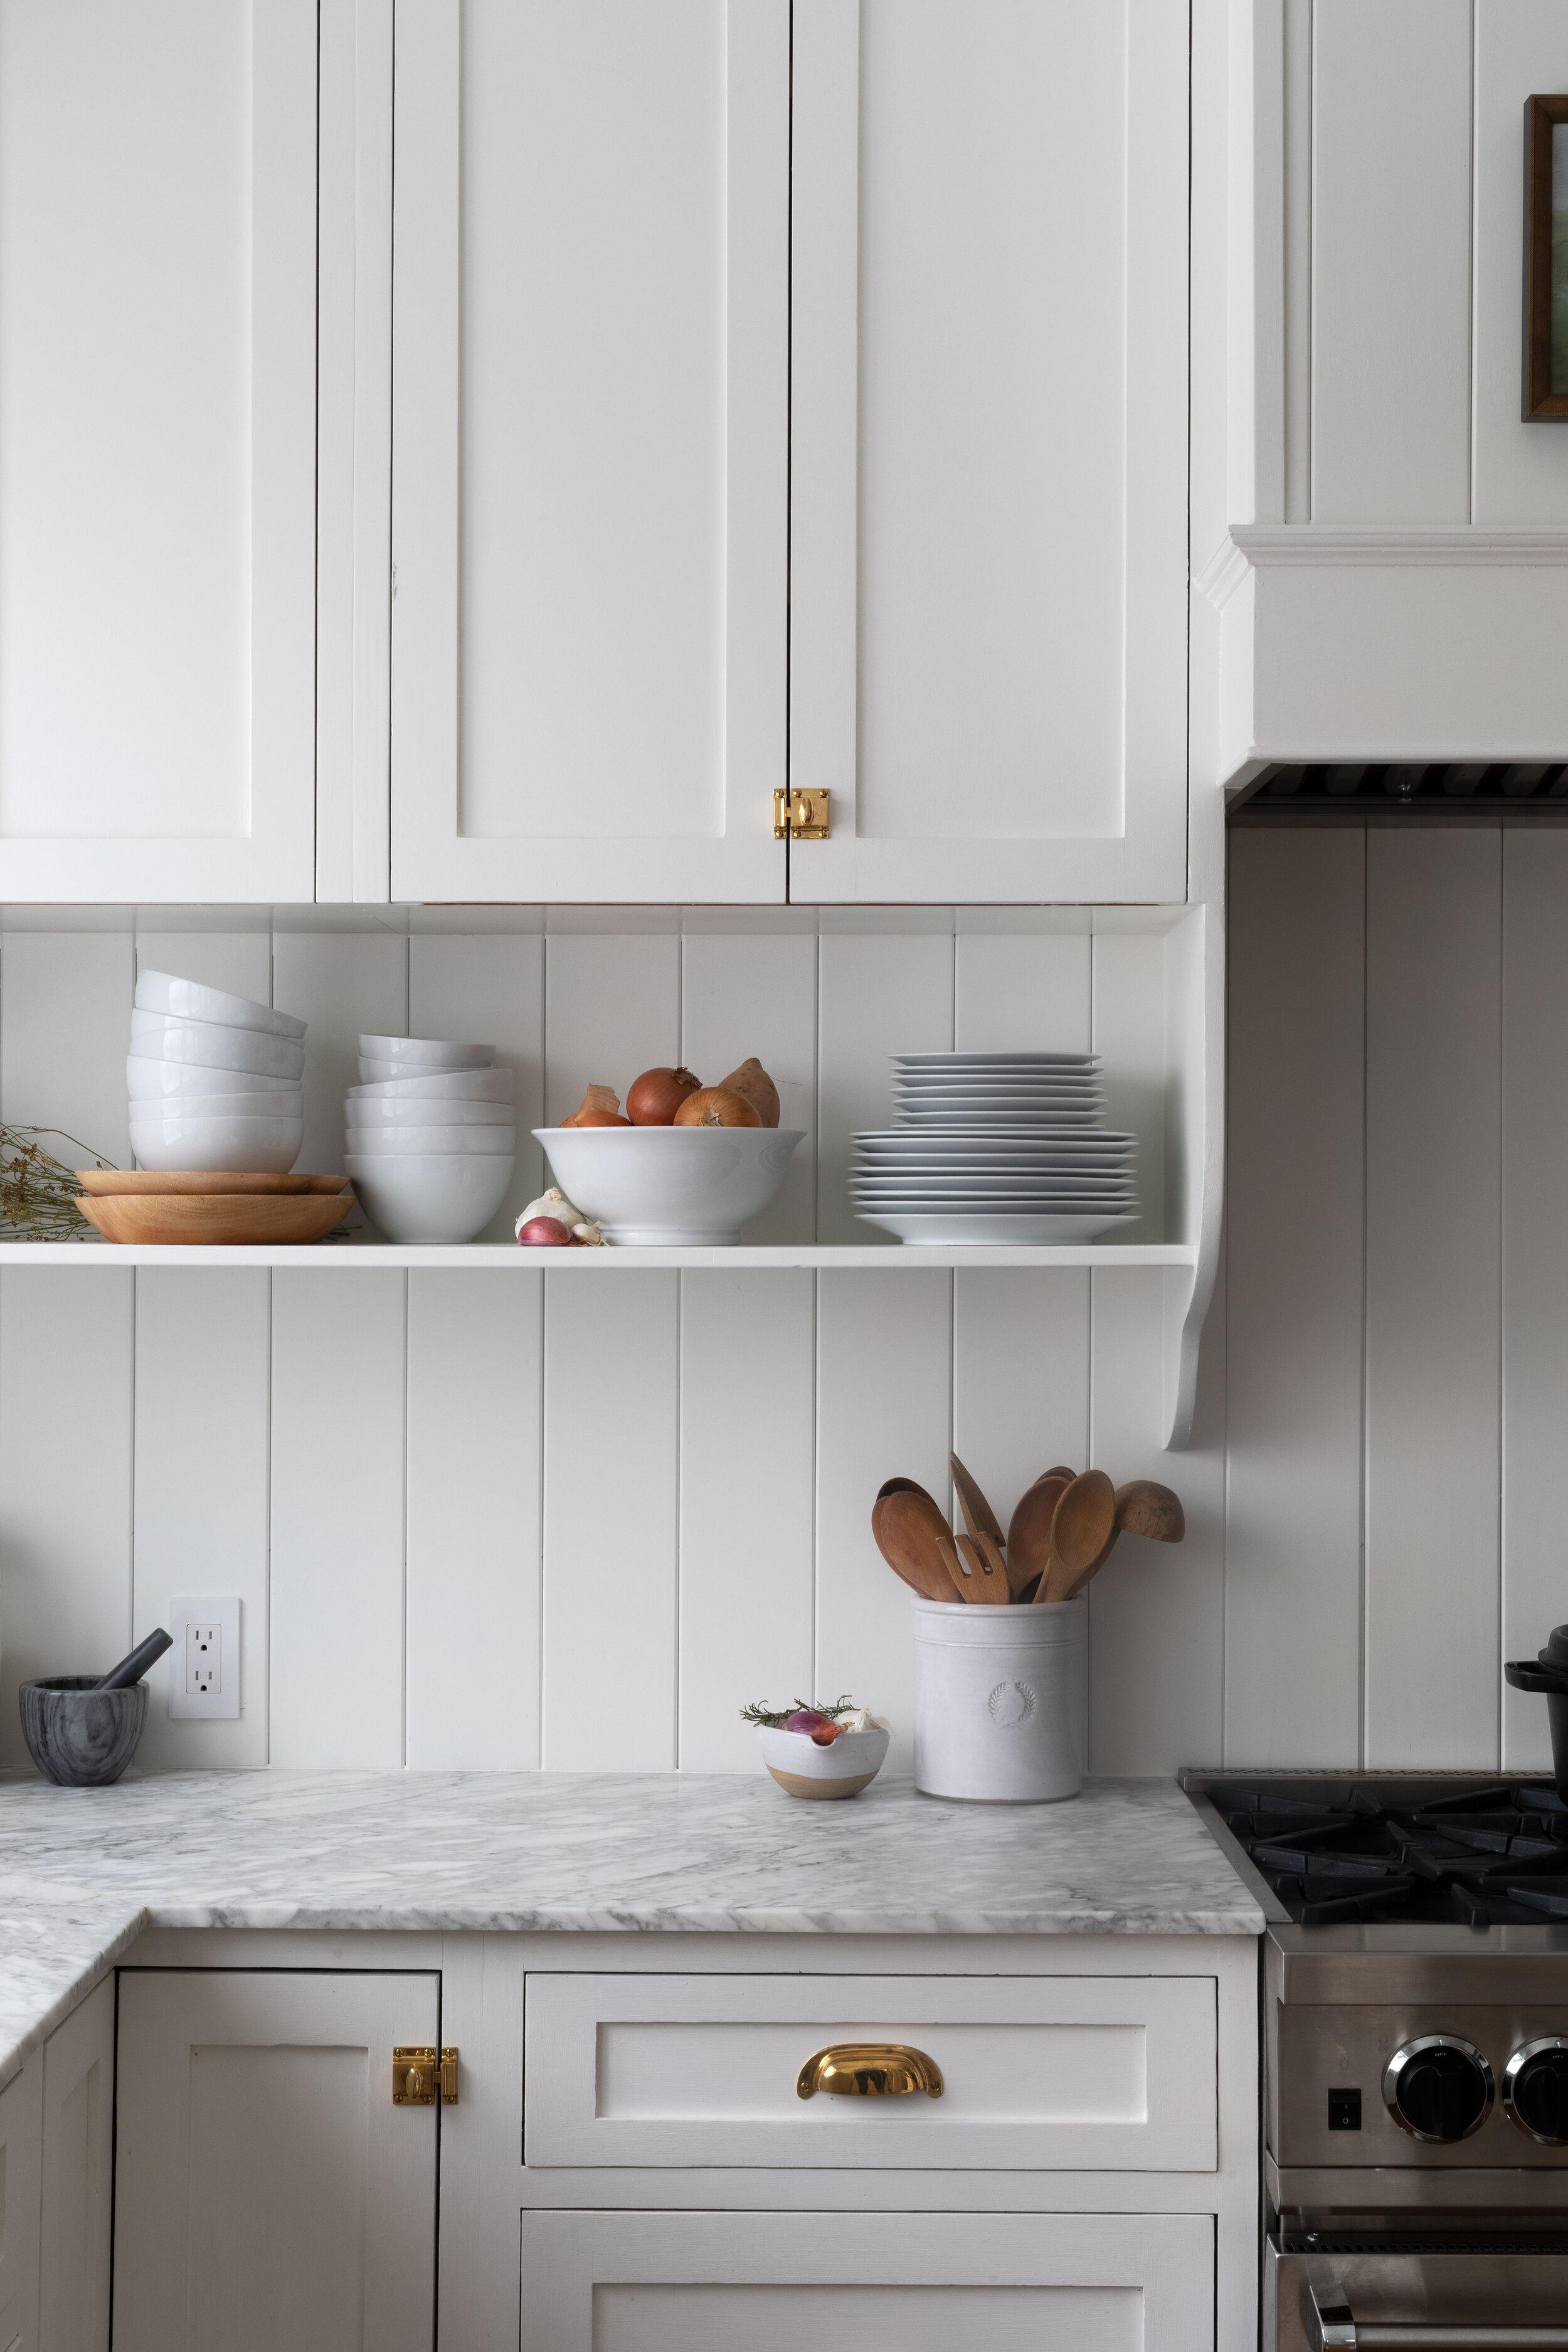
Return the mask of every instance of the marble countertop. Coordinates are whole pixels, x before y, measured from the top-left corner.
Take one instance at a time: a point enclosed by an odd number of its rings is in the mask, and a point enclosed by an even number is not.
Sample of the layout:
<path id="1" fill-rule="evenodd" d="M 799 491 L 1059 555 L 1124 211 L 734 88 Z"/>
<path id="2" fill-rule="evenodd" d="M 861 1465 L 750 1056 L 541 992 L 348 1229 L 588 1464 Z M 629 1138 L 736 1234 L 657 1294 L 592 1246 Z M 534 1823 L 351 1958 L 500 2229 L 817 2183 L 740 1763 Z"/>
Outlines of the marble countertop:
<path id="1" fill-rule="evenodd" d="M 759 1776 L 271 1770 L 129 1777 L 110 1790 L 66 1791 L 32 1779 L 0 1780 L 0 2082 L 145 1927 L 994 1935 L 1260 1934 L 1264 1916 L 1180 1790 L 1166 1780 L 1090 1780 L 1078 1801 L 1041 1807 L 973 1807 L 919 1796 L 907 1782 L 880 1782 L 848 1804 L 801 1805 Z"/>

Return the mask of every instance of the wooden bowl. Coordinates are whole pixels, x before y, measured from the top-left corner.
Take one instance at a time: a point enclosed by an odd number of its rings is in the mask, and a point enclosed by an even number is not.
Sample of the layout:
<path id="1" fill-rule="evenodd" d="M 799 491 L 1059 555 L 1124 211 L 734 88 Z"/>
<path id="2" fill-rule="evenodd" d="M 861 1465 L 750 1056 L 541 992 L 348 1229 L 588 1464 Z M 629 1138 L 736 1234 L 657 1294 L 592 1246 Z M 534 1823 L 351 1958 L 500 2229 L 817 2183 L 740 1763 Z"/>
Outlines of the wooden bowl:
<path id="1" fill-rule="evenodd" d="M 335 1194 L 348 1188 L 347 1175 L 250 1173 L 229 1171 L 170 1171 L 94 1169 L 74 1171 L 84 1192 L 96 1196 L 196 1194 Z"/>
<path id="2" fill-rule="evenodd" d="M 240 1245 L 308 1244 L 321 1240 L 342 1223 L 355 1203 L 352 1192 L 329 1194 L 120 1193 L 106 1197 L 78 1196 L 75 1204 L 85 1218 L 110 1241 L 121 1244 Z"/>

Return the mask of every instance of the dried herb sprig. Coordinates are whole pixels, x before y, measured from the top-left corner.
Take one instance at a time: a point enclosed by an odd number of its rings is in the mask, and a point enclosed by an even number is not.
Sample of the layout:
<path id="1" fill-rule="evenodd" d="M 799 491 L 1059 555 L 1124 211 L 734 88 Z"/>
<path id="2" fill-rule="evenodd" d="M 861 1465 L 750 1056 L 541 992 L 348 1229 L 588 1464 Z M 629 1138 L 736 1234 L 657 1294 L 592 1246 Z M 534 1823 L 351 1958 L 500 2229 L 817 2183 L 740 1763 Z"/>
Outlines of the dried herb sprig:
<path id="1" fill-rule="evenodd" d="M 74 1171 L 49 1153 L 37 1139 L 51 1136 L 68 1142 L 97 1167 L 106 1169 L 115 1164 L 68 1132 L 48 1128 L 0 1124 L 0 1233 L 13 1238 L 63 1240 L 88 1238 L 88 1229 L 73 1203 L 80 1189 Z"/>
<path id="2" fill-rule="evenodd" d="M 741 1718 L 748 1723 L 767 1727 L 782 1727 L 793 1712 L 813 1711 L 833 1720 L 856 1711 L 856 1703 L 849 1694 L 844 1694 L 837 1702 L 830 1706 L 797 1699 L 789 1706 L 773 1710 L 764 1702 L 751 1704 L 741 1710 Z"/>

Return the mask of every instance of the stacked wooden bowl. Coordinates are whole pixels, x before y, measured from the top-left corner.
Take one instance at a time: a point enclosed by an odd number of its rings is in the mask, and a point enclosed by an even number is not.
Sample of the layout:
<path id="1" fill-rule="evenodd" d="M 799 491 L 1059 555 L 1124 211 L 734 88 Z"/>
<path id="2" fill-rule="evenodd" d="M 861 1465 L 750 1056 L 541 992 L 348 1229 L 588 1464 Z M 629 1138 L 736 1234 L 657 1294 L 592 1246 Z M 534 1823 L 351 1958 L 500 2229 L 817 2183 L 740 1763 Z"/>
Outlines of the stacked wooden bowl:
<path id="1" fill-rule="evenodd" d="M 109 1241 L 121 1244 L 237 1245 L 306 1244 L 321 1240 L 342 1224 L 354 1204 L 346 1176 L 194 1171 L 121 1171 L 95 1169 L 76 1171 L 84 1192 L 75 1199 L 78 1211 Z"/>

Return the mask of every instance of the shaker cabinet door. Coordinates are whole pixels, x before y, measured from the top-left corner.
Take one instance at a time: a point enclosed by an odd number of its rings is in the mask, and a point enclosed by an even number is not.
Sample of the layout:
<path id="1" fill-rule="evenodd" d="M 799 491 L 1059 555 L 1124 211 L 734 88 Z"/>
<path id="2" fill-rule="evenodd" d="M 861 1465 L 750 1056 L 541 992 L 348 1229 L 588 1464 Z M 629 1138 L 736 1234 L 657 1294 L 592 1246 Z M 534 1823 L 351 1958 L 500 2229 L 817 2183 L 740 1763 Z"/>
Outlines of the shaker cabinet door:
<path id="1" fill-rule="evenodd" d="M 791 897 L 814 900 L 1176 901 L 1185 898 L 1188 11 L 1182 0 L 796 0 L 794 7 L 791 785 L 832 792 L 831 837 L 791 845 Z"/>
<path id="2" fill-rule="evenodd" d="M 393 897 L 425 900 L 783 900 L 785 850 L 773 838 L 773 792 L 785 782 L 788 404 L 789 0 L 399 0 L 396 15 L 393 551 Z"/>
<path id="3" fill-rule="evenodd" d="M 899 2352 L 947 2352 L 982 2345 L 991 2352 L 1212 2352 L 1214 2338 L 1214 2223 L 1208 2217 L 1135 2214 L 1053 2216 L 659 2213 L 596 2214 L 529 2212 L 522 2215 L 522 2352 L 795 2352 L 804 2343 L 899 2347 Z"/>
<path id="4" fill-rule="evenodd" d="M 0 0 L 0 899 L 79 901 L 310 899 L 313 888 L 317 100 L 317 0 Z"/>
<path id="5" fill-rule="evenodd" d="M 393 2047 L 438 2042 L 438 1979 L 433 1973 L 213 1970 L 126 1970 L 121 1980 L 116 2125 L 113 2344 L 124 2352 L 428 2352 L 434 2337 L 438 2108 L 392 2105 Z"/>
<path id="6" fill-rule="evenodd" d="M 115 1988 L 108 1978 L 50 2035 L 43 2051 L 43 2162 L 39 2339 L 49 2352 L 108 2352 L 110 2333 L 112 2147 L 114 2093 Z"/>

